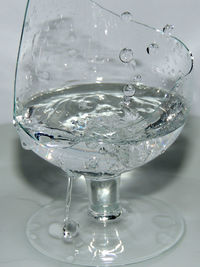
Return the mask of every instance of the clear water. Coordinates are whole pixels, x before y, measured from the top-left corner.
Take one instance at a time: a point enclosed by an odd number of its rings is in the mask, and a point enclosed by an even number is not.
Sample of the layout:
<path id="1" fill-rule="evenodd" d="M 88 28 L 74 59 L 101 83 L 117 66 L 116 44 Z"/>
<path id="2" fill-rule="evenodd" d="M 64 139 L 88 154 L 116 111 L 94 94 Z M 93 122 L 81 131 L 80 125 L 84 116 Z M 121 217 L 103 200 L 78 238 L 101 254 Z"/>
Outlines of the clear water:
<path id="1" fill-rule="evenodd" d="M 64 88 L 37 95 L 33 97 L 26 103 L 16 103 L 23 108 L 19 110 L 16 118 L 22 129 L 20 133 L 22 141 L 26 146 L 26 148 L 31 149 L 39 155 L 54 164 L 66 170 L 76 171 L 82 173 L 96 175 L 105 174 L 109 175 L 118 174 L 130 170 L 151 160 L 166 150 L 175 140 L 181 131 L 188 113 L 188 109 L 183 98 L 177 94 L 168 92 L 157 88 L 146 87 L 138 83 L 132 85 L 127 94 L 127 85 L 121 84 L 89 84 L 79 85 L 68 88 Z"/>

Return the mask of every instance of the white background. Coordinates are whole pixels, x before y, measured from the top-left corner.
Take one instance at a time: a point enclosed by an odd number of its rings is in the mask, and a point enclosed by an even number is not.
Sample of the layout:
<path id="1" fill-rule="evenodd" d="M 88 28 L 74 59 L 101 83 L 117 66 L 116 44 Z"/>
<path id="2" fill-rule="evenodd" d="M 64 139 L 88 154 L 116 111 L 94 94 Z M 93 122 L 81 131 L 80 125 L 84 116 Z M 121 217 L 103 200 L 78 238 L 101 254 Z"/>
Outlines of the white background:
<path id="1" fill-rule="evenodd" d="M 71 267 L 71 265 L 64 264 L 45 257 L 32 248 L 25 235 L 25 229 L 27 220 L 41 205 L 45 205 L 57 197 L 64 196 L 65 180 L 62 174 L 52 165 L 38 158 L 33 153 L 21 149 L 14 126 L 8 124 L 12 122 L 13 90 L 15 65 L 25 7 L 27 0 L 0 0 L 0 124 L 8 125 L 0 125 L 0 230 L 1 241 L 0 246 L 0 267 Z M 169 150 L 157 159 L 144 167 L 130 173 L 130 179 L 125 180 L 123 189 L 125 194 L 127 189 L 133 196 L 135 192 L 142 195 L 151 196 L 166 202 L 171 206 L 175 206 L 186 220 L 186 232 L 182 241 L 169 253 L 138 265 L 138 267 L 200 267 L 200 250 L 199 246 L 200 234 L 200 214 L 199 209 L 200 197 L 199 193 L 200 183 L 199 177 L 200 169 L 199 161 L 200 141 L 199 137 L 200 129 L 200 118 L 193 117 L 183 131 L 180 137 Z M 200 69 L 199 65 L 200 59 L 200 0 L 133 0 L 134 10 L 134 15 L 137 20 L 161 29 L 166 23 L 175 25 L 174 34 L 186 43 L 195 56 L 195 65 L 193 79 L 191 83 L 191 92 L 195 92 L 194 97 L 193 114 L 200 115 Z M 79 180 L 77 192 L 82 194 L 82 185 Z"/>
<path id="2" fill-rule="evenodd" d="M 200 84 L 200 70 L 199 66 L 200 56 L 200 18 L 199 14 L 200 8 L 200 1 L 196 0 L 189 0 L 185 1 L 179 0 L 170 0 L 166 1 L 162 0 L 133 0 L 134 10 L 135 11 L 134 16 L 136 20 L 149 24 L 158 28 L 163 28 L 164 25 L 169 24 L 174 24 L 175 26 L 174 34 L 186 43 L 195 56 L 195 66 L 193 74 L 193 80 L 191 84 L 191 94 L 194 90 L 194 104 L 192 113 L 196 115 L 200 115 L 200 92 L 199 88 Z M 0 124 L 4 123 L 8 123 L 12 121 L 13 89 L 15 66 L 16 59 L 24 13 L 26 2 L 26 0 L 5 0 L 7 1 L 0 0 L 0 66 Z"/>

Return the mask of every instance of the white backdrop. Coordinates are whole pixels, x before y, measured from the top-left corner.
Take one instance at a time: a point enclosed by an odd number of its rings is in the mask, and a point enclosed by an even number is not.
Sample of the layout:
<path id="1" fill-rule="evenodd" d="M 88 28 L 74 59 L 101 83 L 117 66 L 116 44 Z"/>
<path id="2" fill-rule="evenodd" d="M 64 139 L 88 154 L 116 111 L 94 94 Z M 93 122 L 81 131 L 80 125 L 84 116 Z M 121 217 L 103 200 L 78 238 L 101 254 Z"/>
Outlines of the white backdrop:
<path id="1" fill-rule="evenodd" d="M 135 12 L 134 15 L 135 19 L 161 29 L 165 24 L 174 24 L 175 26 L 174 34 L 186 43 L 193 53 L 195 57 L 195 65 L 193 75 L 193 80 L 191 84 L 191 92 L 194 87 L 194 104 L 192 113 L 200 116 L 200 68 L 199 64 L 200 60 L 200 18 L 199 14 L 200 8 L 200 0 L 188 0 L 184 1 L 180 0 L 167 0 L 169 1 L 161 0 L 133 0 L 133 4 Z M 26 0 L 5 0 L 7 1 L 0 0 L 0 32 L 1 36 L 0 43 L 0 62 L 1 66 L 0 71 L 0 124 L 4 123 L 8 123 L 12 121 L 13 89 L 15 66 L 16 59 L 20 36 L 26 2 Z"/>

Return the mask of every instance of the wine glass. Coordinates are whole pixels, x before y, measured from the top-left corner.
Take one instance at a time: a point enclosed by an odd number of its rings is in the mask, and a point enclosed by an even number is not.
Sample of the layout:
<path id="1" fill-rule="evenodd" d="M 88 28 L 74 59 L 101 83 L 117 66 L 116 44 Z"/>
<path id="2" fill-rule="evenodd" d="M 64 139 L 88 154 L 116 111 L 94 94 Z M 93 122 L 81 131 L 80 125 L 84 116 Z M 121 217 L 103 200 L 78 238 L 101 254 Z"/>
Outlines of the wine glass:
<path id="1" fill-rule="evenodd" d="M 41 157 L 64 170 L 67 175 L 67 193 L 66 202 L 55 201 L 44 207 L 31 217 L 27 225 L 27 236 L 32 245 L 43 254 L 61 261 L 83 266 L 114 266 L 140 262 L 161 254 L 176 244 L 184 233 L 184 222 L 180 215 L 171 207 L 159 200 L 133 196 L 133 198 L 120 201 L 120 175 L 150 161 L 162 153 L 176 140 L 184 126 L 191 104 L 191 90 L 188 79 L 193 67 L 193 58 L 185 44 L 171 34 L 174 26 L 166 25 L 161 31 L 136 21 L 131 8 L 131 1 L 111 0 L 102 1 L 84 0 L 53 0 L 33 1 L 29 0 L 27 4 L 16 69 L 14 109 L 14 122 L 24 148 L 32 150 Z M 72 186 L 74 179 L 86 181 L 88 196 L 88 200 L 78 195 L 71 201 Z"/>

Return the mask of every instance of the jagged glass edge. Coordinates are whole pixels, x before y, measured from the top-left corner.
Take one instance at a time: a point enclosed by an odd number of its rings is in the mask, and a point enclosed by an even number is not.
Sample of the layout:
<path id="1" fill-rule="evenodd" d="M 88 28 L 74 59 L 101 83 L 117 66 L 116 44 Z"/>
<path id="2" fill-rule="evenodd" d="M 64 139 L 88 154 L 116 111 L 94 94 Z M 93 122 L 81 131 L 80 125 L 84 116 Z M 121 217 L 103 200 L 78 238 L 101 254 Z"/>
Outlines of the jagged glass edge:
<path id="1" fill-rule="evenodd" d="M 14 87 L 14 91 L 13 120 L 13 124 L 17 124 L 21 129 L 33 139 L 37 142 L 38 140 L 27 131 L 16 118 L 16 104 L 17 84 L 17 79 L 18 73 L 19 61 L 21 50 L 21 48 L 23 40 L 25 25 L 27 17 L 30 0 L 27 0 L 27 4 L 26 5 L 24 18 L 23 22 L 21 35 L 20 40 L 17 57 L 15 72 Z M 175 86 L 172 88 L 175 88 L 177 83 L 184 78 L 189 75 L 192 71 L 194 63 L 194 58 L 191 51 L 189 49 L 181 40 L 176 37 L 175 36 L 164 33 L 163 31 L 154 27 L 138 21 L 134 20 L 131 21 L 146 28 L 147 28 L 155 31 L 159 33 L 159 34 L 166 35 L 166 37 L 175 39 L 177 41 L 185 48 L 189 55 L 191 59 L 191 66 L 189 70 L 183 77 L 179 77 L 175 82 Z M 87 0 L 98 6 L 107 12 L 108 12 L 121 19 L 121 15 L 118 14 L 104 7 L 97 3 L 93 0 Z"/>

